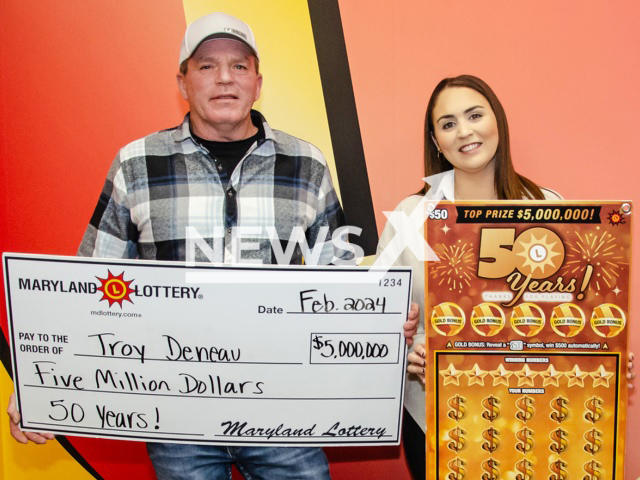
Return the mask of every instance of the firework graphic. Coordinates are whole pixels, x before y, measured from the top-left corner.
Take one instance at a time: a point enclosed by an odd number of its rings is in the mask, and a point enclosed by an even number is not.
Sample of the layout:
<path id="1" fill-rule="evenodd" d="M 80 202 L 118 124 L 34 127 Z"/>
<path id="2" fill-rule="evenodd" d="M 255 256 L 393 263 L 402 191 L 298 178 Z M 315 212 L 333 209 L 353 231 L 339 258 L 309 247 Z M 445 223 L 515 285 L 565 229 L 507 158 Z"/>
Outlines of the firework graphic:
<path id="1" fill-rule="evenodd" d="M 470 281 L 475 273 L 475 268 L 473 246 L 471 243 L 463 243 L 459 240 L 459 244 L 447 245 L 442 243 L 436 244 L 436 253 L 440 260 L 434 268 L 430 266 L 429 271 L 432 279 L 439 280 L 438 285 L 443 285 L 445 281 L 451 291 L 462 292 L 465 286 L 470 287 L 471 285 Z"/>
<path id="2" fill-rule="evenodd" d="M 574 232 L 578 240 L 566 242 L 566 261 L 561 271 L 561 275 L 574 275 L 583 271 L 588 264 L 592 265 L 594 269 L 593 281 L 598 291 L 615 286 L 623 265 L 629 265 L 624 261 L 624 257 L 618 254 L 621 249 L 616 240 L 608 231 L 601 234 L 590 232 L 582 235 L 578 232 Z"/>

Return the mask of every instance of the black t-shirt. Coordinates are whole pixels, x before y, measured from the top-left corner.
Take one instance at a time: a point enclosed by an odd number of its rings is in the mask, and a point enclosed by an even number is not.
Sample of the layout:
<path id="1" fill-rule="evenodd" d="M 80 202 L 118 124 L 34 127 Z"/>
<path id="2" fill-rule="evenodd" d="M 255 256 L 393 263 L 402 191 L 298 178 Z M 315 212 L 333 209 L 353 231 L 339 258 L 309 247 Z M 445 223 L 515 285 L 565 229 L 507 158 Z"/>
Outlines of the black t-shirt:
<path id="1" fill-rule="evenodd" d="M 236 141 L 222 142 L 206 140 L 198 136 L 191 130 L 191 134 L 196 141 L 202 146 L 208 150 L 216 165 L 217 170 L 224 185 L 226 185 L 233 172 L 252 145 L 265 137 L 263 126 L 253 124 L 259 129 L 256 134 L 246 139 Z"/>

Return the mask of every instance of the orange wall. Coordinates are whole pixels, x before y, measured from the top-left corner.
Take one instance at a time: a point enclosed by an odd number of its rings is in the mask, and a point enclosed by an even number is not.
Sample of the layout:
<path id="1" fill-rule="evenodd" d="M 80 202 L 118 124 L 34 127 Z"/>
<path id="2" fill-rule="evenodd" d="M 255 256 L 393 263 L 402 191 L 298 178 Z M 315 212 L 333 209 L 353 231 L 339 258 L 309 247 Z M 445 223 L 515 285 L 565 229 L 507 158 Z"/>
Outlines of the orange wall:
<path id="1" fill-rule="evenodd" d="M 584 2 L 579 0 L 524 0 L 448 1 L 369 2 L 342 0 L 340 6 L 379 230 L 385 225 L 383 210 L 391 210 L 403 198 L 421 186 L 424 111 L 433 87 L 444 77 L 467 73 L 481 77 L 493 87 L 508 113 L 515 168 L 538 183 L 560 191 L 567 199 L 631 199 L 640 210 L 640 168 L 637 150 L 640 67 L 640 34 L 636 24 L 640 16 L 640 4 L 633 0 Z M 640 450 L 634 441 L 629 442 L 625 479 L 636 479 L 640 474 Z M 631 394 L 628 429 L 631 440 L 640 430 L 640 397 L 635 390 Z M 630 332 L 632 350 L 640 355 L 640 325 L 632 320 Z M 633 227 L 633 249 L 640 252 L 640 221 L 635 219 Z M 636 261 L 632 274 L 632 285 L 640 285 L 640 269 Z M 630 310 L 640 315 L 640 296 L 635 296 Z"/>
<path id="2" fill-rule="evenodd" d="M 186 110 L 180 99 L 175 80 L 180 44 L 185 26 L 183 4 L 174 0 L 89 2 L 82 0 L 44 1 L 37 0 L 3 0 L 0 4 L 0 159 L 2 163 L 0 195 L 0 251 L 74 255 L 97 200 L 108 168 L 119 147 L 146 134 L 178 123 Z M 69 457 L 58 446 L 25 448 L 9 439 L 3 417 L 3 459 L 0 463 L 0 480 L 5 474 L 7 480 L 38 478 L 92 478 L 69 464 Z M 72 442 L 91 464 L 108 478 L 154 478 L 143 443 L 106 441 L 76 438 Z M 3 383 L 6 374 L 0 371 L 0 401 L 3 413 L 11 386 Z M 6 318 L 2 307 L 2 329 L 6 332 Z"/>
<path id="3" fill-rule="evenodd" d="M 181 102 L 175 79 L 179 48 L 185 26 L 182 4 L 174 0 L 89 2 L 78 0 L 47 2 L 35 0 L 12 0 L 0 2 L 0 152 L 3 167 L 1 251 L 16 249 L 27 252 L 74 254 L 95 205 L 110 163 L 121 146 L 148 133 L 177 124 L 186 110 Z"/>

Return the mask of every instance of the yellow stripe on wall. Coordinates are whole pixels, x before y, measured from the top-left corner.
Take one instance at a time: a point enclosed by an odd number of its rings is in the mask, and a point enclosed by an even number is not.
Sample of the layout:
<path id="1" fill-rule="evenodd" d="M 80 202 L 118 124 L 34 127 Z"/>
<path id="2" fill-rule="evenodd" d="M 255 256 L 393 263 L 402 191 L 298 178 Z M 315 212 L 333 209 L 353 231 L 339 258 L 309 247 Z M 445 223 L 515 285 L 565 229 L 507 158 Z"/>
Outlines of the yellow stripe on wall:
<path id="1" fill-rule="evenodd" d="M 44 479 L 85 480 L 94 478 L 73 458 L 65 450 L 57 441 L 51 441 L 44 445 L 36 445 L 32 443 L 25 445 L 17 443 L 11 436 L 9 432 L 8 416 L 4 412 L 8 403 L 9 396 L 13 389 L 13 384 L 5 369 L 0 367 L 0 405 L 2 405 L 2 411 L 0 415 L 0 455 L 2 455 L 0 471 L 0 480 L 40 480 Z"/>
<path id="2" fill-rule="evenodd" d="M 271 127 L 285 132 L 310 142 L 321 150 L 327 159 L 336 191 L 340 195 L 330 134 L 308 6 L 306 0 L 280 0 L 276 2 L 260 0 L 183 0 L 187 25 L 205 14 L 221 11 L 237 17 L 249 25 L 255 36 L 260 57 L 260 69 L 263 76 L 263 87 L 261 97 L 254 107 L 264 114 Z M 176 70 L 178 62 L 178 49 L 176 49 Z"/>

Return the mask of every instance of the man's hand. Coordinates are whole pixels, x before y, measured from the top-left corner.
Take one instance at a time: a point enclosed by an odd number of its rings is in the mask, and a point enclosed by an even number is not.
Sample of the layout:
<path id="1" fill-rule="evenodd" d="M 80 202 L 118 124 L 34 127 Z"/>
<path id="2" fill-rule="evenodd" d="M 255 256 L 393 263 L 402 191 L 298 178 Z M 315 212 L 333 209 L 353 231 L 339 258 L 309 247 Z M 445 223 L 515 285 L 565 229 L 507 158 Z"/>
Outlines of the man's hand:
<path id="1" fill-rule="evenodd" d="M 44 444 L 49 440 L 54 439 L 54 435 L 50 433 L 46 433 L 24 432 L 19 429 L 20 415 L 16 407 L 15 400 L 15 395 L 11 394 L 7 411 L 9 418 L 10 428 L 10 432 L 14 439 L 20 443 L 26 444 L 31 441 L 37 444 Z"/>
<path id="2" fill-rule="evenodd" d="M 410 346 L 413 344 L 413 337 L 416 333 L 418 328 L 419 322 L 419 313 L 420 313 L 418 304 L 412 301 L 410 310 L 408 313 L 407 319 L 404 325 L 404 332 L 403 332 L 407 345 Z"/>
<path id="3" fill-rule="evenodd" d="M 634 355 L 631 351 L 628 354 L 628 371 L 627 376 L 628 384 L 627 384 L 629 389 L 633 389 L 634 387 L 632 380 L 636 377 L 636 373 L 634 371 L 633 373 L 634 365 Z"/>
<path id="4" fill-rule="evenodd" d="M 426 365 L 425 358 L 426 351 L 425 350 L 425 344 L 416 344 L 413 351 L 408 356 L 409 366 L 407 367 L 407 371 L 414 374 L 418 375 L 423 384 L 425 383 L 425 376 L 426 372 L 425 365 Z"/>

